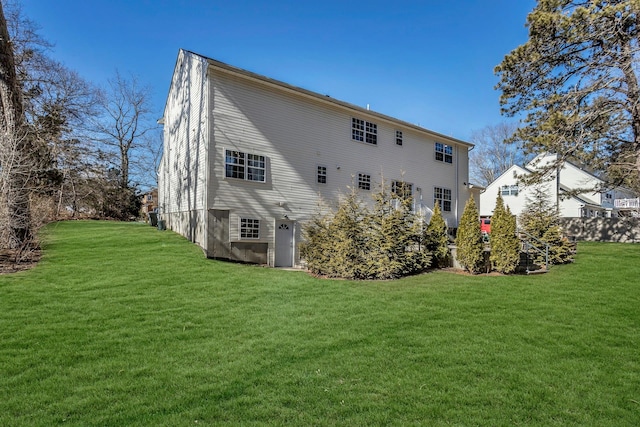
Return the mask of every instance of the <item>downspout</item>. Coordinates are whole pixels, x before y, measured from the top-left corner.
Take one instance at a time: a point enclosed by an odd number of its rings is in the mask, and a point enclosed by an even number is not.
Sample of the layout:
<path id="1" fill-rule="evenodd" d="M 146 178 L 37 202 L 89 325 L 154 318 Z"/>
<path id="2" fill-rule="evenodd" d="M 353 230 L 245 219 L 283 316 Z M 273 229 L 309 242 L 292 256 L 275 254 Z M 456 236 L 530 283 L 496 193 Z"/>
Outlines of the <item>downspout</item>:
<path id="1" fill-rule="evenodd" d="M 459 147 L 456 143 L 456 199 L 456 207 L 455 211 L 456 227 L 457 229 L 459 226 L 459 217 L 460 219 L 459 210 L 459 206 L 460 202 L 459 197 L 460 197 L 459 188 L 459 161 L 460 163 L 459 154 Z"/>

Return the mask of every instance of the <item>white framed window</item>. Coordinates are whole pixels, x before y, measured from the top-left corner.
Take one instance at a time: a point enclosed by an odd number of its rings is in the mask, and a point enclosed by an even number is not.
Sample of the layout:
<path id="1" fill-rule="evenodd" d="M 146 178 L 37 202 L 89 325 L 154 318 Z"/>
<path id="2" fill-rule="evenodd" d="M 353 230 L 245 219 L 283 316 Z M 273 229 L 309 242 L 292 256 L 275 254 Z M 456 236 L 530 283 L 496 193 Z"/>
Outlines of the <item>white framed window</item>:
<path id="1" fill-rule="evenodd" d="M 506 185 L 501 187 L 501 195 L 504 196 L 517 196 L 519 191 L 518 186 L 519 185 Z"/>
<path id="2" fill-rule="evenodd" d="M 371 190 L 371 175 L 362 173 L 358 173 L 358 189 L 370 191 L 368 190 Z"/>
<path id="3" fill-rule="evenodd" d="M 327 168 L 326 166 L 318 165 L 317 168 L 317 183 L 322 184 L 326 184 L 327 182 Z"/>
<path id="4" fill-rule="evenodd" d="M 451 164 L 453 161 L 453 150 L 452 146 L 437 142 L 436 141 L 435 148 L 435 160 Z"/>
<path id="5" fill-rule="evenodd" d="M 395 139 L 396 145 L 401 146 L 403 145 L 403 132 L 399 130 L 396 130 L 395 133 Z"/>
<path id="6" fill-rule="evenodd" d="M 377 124 L 360 119 L 352 118 L 352 139 L 357 141 L 364 142 L 374 145 L 377 145 Z"/>
<path id="7" fill-rule="evenodd" d="M 265 156 L 232 150 L 225 150 L 225 177 L 245 180 L 257 182 L 266 182 L 266 160 Z"/>
<path id="8" fill-rule="evenodd" d="M 391 190 L 393 194 L 402 199 L 407 199 L 411 197 L 413 193 L 413 184 L 402 181 L 398 181 L 394 180 L 391 185 Z"/>
<path id="9" fill-rule="evenodd" d="M 438 203 L 442 211 L 447 212 L 451 212 L 451 190 L 449 189 L 438 187 L 434 187 L 434 207 L 436 203 Z"/>
<path id="10" fill-rule="evenodd" d="M 146 196 L 146 200 L 149 201 L 153 201 L 153 195 L 151 194 L 147 194 Z"/>
<path id="11" fill-rule="evenodd" d="M 240 234 L 240 239 L 260 239 L 260 219 L 244 218 L 240 218 L 240 228 L 239 226 Z"/>

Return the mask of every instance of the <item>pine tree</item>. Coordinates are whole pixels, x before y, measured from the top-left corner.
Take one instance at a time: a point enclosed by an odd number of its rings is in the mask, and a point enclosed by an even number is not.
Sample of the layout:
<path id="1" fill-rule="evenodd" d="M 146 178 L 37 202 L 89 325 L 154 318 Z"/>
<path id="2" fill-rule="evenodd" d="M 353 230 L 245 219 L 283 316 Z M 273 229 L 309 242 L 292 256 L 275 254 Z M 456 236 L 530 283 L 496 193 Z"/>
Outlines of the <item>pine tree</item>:
<path id="1" fill-rule="evenodd" d="M 457 249 L 456 256 L 459 263 L 466 269 L 472 273 L 476 274 L 482 272 L 484 265 L 484 246 L 480 227 L 478 210 L 473 197 L 470 197 L 466 204 L 462 215 L 457 233 L 456 242 Z"/>
<path id="2" fill-rule="evenodd" d="M 509 208 L 505 208 L 503 200 L 500 193 L 498 193 L 494 212 L 491 223 L 491 253 L 490 258 L 493 268 L 500 273 L 507 274 L 514 272 L 519 261 L 520 251 L 520 243 L 516 233 L 516 220 Z"/>
<path id="3" fill-rule="evenodd" d="M 368 265 L 372 278 L 383 279 L 395 278 L 417 273 L 429 267 L 430 261 L 428 253 L 420 248 L 419 241 L 419 231 L 417 217 L 412 209 L 413 199 L 410 194 L 398 194 L 389 191 L 382 185 L 380 189 L 373 197 L 375 202 L 370 223 L 372 224 L 368 261 Z"/>
<path id="4" fill-rule="evenodd" d="M 638 41 L 640 37 L 640 2 L 636 0 L 537 0 L 535 7 L 527 17 L 529 40 L 506 55 L 495 71 L 500 79 L 497 88 L 502 91 L 501 102 L 503 112 L 510 116 L 520 116 L 522 125 L 514 138 L 528 152 L 552 152 L 558 154 L 558 161 L 529 175 L 541 181 L 568 157 L 572 157 L 596 170 L 605 171 L 606 186 L 615 186 L 622 182 L 631 187 L 640 188 L 640 78 L 638 70 Z"/>
<path id="5" fill-rule="evenodd" d="M 335 211 L 325 215 L 319 213 L 303 226 L 304 241 L 301 250 L 308 268 L 312 273 L 329 277 L 339 277 L 351 279 L 391 279 L 420 272 L 428 268 L 431 260 L 429 253 L 419 244 L 420 233 L 419 224 L 412 208 L 412 199 L 409 194 L 400 195 L 390 192 L 381 185 L 381 190 L 373 196 L 375 202 L 373 210 L 368 209 L 358 198 L 355 191 L 344 197 Z"/>
<path id="6" fill-rule="evenodd" d="M 423 239 L 426 250 L 430 252 L 433 257 L 433 265 L 441 268 L 448 265 L 449 251 L 449 241 L 446 222 L 443 217 L 439 204 L 436 202 L 431 219 L 424 233 Z"/>
<path id="7" fill-rule="evenodd" d="M 573 261 L 571 246 L 567 239 L 562 236 L 562 229 L 559 224 L 560 217 L 557 208 L 551 201 L 545 186 L 534 186 L 532 197 L 527 199 L 524 211 L 520 214 L 519 221 L 520 225 L 524 231 L 535 239 L 532 243 L 543 250 L 545 244 L 549 244 L 549 264 L 561 264 Z M 538 264 L 545 264 L 545 255 L 540 252 L 536 252 L 534 261 Z M 537 240 L 542 243 L 534 241 Z"/>

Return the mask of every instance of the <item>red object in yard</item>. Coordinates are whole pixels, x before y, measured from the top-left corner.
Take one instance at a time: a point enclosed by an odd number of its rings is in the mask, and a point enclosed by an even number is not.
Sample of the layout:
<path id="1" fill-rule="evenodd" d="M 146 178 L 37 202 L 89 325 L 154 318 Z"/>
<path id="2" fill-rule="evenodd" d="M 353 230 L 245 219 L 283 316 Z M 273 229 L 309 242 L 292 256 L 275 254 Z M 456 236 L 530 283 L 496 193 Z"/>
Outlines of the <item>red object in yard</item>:
<path id="1" fill-rule="evenodd" d="M 485 233 L 490 234 L 491 230 L 491 219 L 488 217 L 484 217 L 486 218 L 480 218 L 481 230 L 481 232 Z"/>

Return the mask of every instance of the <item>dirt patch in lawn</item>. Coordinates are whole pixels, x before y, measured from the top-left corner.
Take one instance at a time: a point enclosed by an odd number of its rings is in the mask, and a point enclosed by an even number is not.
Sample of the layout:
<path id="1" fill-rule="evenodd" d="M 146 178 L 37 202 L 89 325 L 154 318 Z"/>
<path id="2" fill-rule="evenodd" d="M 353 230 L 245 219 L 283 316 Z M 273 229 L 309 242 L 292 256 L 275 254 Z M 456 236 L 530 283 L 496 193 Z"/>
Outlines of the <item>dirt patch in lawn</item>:
<path id="1" fill-rule="evenodd" d="M 41 257 L 41 252 L 39 249 L 35 249 L 27 251 L 22 251 L 7 249 L 0 249 L 0 274 L 9 274 L 27 270 L 33 268 L 39 261 Z"/>

